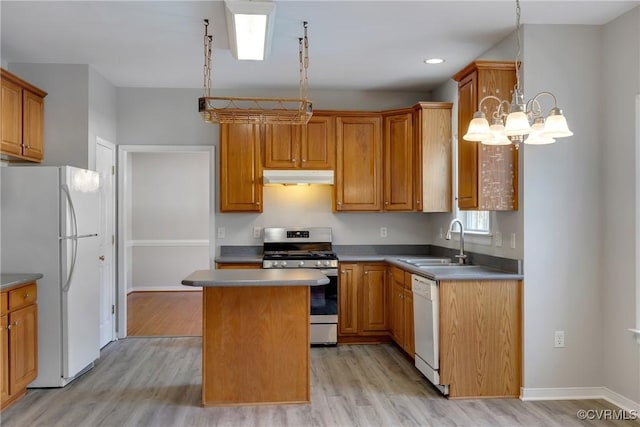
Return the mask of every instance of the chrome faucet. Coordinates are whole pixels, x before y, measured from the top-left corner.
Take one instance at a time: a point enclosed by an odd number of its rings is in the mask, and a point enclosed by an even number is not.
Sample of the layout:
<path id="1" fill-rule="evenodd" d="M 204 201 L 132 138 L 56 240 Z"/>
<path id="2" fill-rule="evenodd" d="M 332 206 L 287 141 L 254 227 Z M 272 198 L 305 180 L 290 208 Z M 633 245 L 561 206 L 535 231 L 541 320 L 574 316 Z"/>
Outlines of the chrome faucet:
<path id="1" fill-rule="evenodd" d="M 446 240 L 451 240 L 452 237 L 451 234 L 454 224 L 458 224 L 460 228 L 460 250 L 459 254 L 454 256 L 458 259 L 459 264 L 464 264 L 467 257 L 464 253 L 464 229 L 463 224 L 460 219 L 454 218 L 451 222 L 448 230 L 445 237 Z"/>

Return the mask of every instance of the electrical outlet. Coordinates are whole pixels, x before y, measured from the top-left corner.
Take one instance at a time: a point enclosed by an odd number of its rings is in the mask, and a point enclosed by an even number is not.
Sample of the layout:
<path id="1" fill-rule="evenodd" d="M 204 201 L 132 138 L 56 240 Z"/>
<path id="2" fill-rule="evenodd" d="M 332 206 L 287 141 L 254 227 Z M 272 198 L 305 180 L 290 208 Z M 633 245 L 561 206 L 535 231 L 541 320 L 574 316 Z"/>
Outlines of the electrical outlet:
<path id="1" fill-rule="evenodd" d="M 380 237 L 382 238 L 386 238 L 388 234 L 387 227 L 380 227 Z"/>
<path id="2" fill-rule="evenodd" d="M 502 247 L 503 243 L 503 237 L 501 232 L 497 231 L 495 234 L 495 246 L 498 247 Z"/>
<path id="3" fill-rule="evenodd" d="M 442 239 L 444 238 L 444 231 L 442 227 L 440 227 L 439 230 L 439 238 Z"/>
<path id="4" fill-rule="evenodd" d="M 261 237 L 261 227 L 254 227 L 253 230 L 253 238 L 255 238 L 257 239 Z"/>
<path id="5" fill-rule="evenodd" d="M 555 331 L 554 336 L 554 347 L 557 348 L 564 348 L 565 346 L 565 332 L 563 331 Z"/>
<path id="6" fill-rule="evenodd" d="M 511 233 L 510 238 L 510 247 L 513 249 L 517 248 L 516 247 L 516 233 Z"/>
<path id="7" fill-rule="evenodd" d="M 222 239 L 224 239 L 226 235 L 226 229 L 223 227 L 218 227 L 217 230 L 217 238 Z"/>

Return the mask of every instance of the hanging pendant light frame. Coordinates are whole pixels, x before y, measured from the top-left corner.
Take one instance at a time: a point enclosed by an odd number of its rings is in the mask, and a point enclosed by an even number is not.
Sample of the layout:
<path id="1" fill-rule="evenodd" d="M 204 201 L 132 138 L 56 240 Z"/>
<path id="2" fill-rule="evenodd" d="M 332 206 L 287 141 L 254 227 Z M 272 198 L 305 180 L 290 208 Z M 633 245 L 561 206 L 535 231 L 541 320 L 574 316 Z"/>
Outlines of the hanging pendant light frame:
<path id="1" fill-rule="evenodd" d="M 520 1 L 516 0 L 516 34 L 518 51 L 515 62 L 516 82 L 511 103 L 492 95 L 483 97 L 478 104 L 478 109 L 469 125 L 468 132 L 463 136 L 463 140 L 479 142 L 489 145 L 506 145 L 507 140 L 515 144 L 517 149 L 520 142 L 541 145 L 555 142 L 555 138 L 567 137 L 573 135 L 568 126 L 562 111 L 558 106 L 556 96 L 548 91 L 542 91 L 526 102 L 520 84 L 521 53 L 520 32 L 520 18 L 521 14 Z M 492 125 L 490 126 L 485 114 L 482 109 L 482 104 L 487 100 L 493 100 L 498 102 L 496 109 L 491 113 Z M 540 98 L 550 96 L 553 100 L 553 107 L 545 117 L 541 107 Z"/>
<path id="2" fill-rule="evenodd" d="M 211 95 L 212 55 L 213 36 L 208 33 L 209 19 L 204 19 L 204 55 L 205 59 L 204 70 L 204 95 L 198 99 L 198 109 L 205 122 L 213 124 L 230 123 L 273 124 L 305 125 L 313 115 L 312 102 L 307 98 L 308 82 L 308 68 L 309 62 L 308 49 L 309 45 L 307 32 L 308 22 L 303 21 L 304 37 L 299 38 L 299 98 L 261 98 L 239 97 L 216 97 Z"/>

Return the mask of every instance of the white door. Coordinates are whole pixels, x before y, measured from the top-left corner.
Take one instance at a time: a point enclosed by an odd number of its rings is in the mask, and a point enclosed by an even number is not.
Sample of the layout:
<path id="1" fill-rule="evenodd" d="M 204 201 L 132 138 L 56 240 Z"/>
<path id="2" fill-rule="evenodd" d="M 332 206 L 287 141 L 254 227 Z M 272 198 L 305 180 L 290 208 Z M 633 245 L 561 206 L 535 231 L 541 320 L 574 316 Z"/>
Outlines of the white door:
<path id="1" fill-rule="evenodd" d="M 115 172 L 115 159 L 116 153 L 114 145 L 98 137 L 96 143 L 96 169 L 100 175 L 101 188 L 100 193 L 100 218 L 99 245 L 100 279 L 100 349 L 116 338 L 115 305 L 116 290 L 115 281 L 115 192 L 114 188 Z"/>

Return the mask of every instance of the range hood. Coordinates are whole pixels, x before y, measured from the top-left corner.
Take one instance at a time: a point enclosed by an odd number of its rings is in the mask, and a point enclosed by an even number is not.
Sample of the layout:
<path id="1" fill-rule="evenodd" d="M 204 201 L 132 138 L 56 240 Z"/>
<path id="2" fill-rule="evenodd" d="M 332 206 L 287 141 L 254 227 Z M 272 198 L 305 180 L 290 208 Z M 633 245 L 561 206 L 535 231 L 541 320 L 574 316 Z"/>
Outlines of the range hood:
<path id="1" fill-rule="evenodd" d="M 306 184 L 321 184 L 334 185 L 334 172 L 331 170 L 306 170 L 300 169 L 298 170 L 263 170 L 263 184 L 283 184 L 287 185 Z"/>

